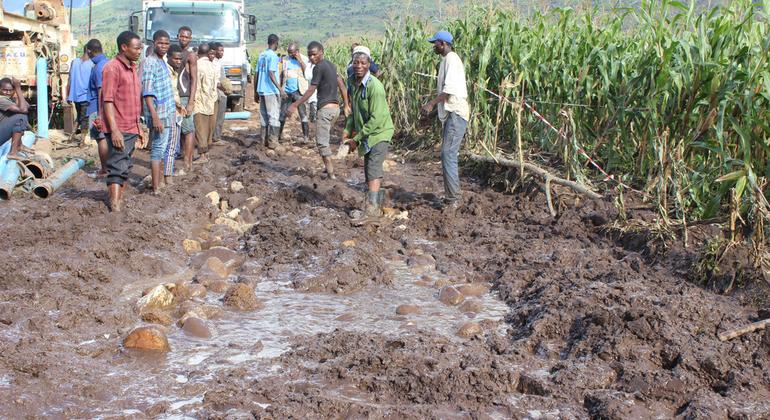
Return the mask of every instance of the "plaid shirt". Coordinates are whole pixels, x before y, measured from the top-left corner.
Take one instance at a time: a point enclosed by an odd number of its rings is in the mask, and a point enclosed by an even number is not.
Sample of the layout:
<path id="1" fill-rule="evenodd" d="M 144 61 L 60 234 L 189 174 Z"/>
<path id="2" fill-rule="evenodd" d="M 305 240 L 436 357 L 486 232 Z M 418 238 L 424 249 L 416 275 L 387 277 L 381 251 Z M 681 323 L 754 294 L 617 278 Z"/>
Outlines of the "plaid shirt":
<path id="1" fill-rule="evenodd" d="M 142 86 L 142 97 L 153 96 L 156 113 L 161 120 L 165 122 L 169 122 L 175 120 L 175 102 L 171 75 L 166 62 L 154 54 L 145 58 L 142 68 L 141 82 Z M 144 109 L 145 116 L 148 120 L 152 117 L 145 104 Z"/>

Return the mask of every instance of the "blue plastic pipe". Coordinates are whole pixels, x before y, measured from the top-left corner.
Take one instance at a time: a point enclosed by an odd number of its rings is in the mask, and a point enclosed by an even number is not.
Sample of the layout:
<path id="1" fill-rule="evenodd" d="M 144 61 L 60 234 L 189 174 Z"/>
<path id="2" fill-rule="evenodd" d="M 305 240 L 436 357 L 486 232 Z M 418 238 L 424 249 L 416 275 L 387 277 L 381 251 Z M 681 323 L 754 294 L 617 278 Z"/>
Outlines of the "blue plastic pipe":
<path id="1" fill-rule="evenodd" d="M 245 120 L 250 118 L 251 114 L 250 112 L 246 111 L 242 111 L 240 112 L 226 112 L 225 115 L 225 120 Z"/>
<path id="2" fill-rule="evenodd" d="M 34 184 L 32 191 L 37 197 L 44 198 L 48 198 L 62 185 L 85 165 L 85 160 L 80 158 L 74 158 L 49 177 Z"/>
<path id="3" fill-rule="evenodd" d="M 0 180 L 0 200 L 9 200 L 21 174 L 20 166 L 20 162 L 13 160 L 7 160 L 7 152 L 0 157 Z M 22 139 L 21 143 L 26 147 L 30 148 L 34 145 L 36 138 L 33 132 L 26 132 L 22 135 Z M 3 147 L 8 146 L 9 149 L 11 141 L 8 141 Z"/>
<path id="4" fill-rule="evenodd" d="M 38 58 L 36 65 L 37 87 L 37 115 L 38 137 L 44 138 L 48 138 L 48 124 L 49 118 L 48 95 L 48 77 L 47 60 L 44 58 Z"/>

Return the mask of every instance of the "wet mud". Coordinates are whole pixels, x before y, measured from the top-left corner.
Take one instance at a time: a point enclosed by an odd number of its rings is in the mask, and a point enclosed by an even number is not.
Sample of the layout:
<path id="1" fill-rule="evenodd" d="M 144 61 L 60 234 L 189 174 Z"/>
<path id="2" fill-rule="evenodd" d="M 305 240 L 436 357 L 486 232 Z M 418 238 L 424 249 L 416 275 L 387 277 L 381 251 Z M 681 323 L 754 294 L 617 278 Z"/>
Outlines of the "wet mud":
<path id="1" fill-rule="evenodd" d="M 0 417 L 6 418 L 356 418 L 767 418 L 770 408 L 770 329 L 720 343 L 716 334 L 767 317 L 766 286 L 758 283 L 754 300 L 740 294 L 724 295 L 691 280 L 695 251 L 671 250 L 651 253 L 600 228 L 617 216 L 611 203 L 560 194 L 559 216 L 552 218 L 542 195 L 497 193 L 466 168 L 464 204 L 456 210 L 441 208 L 441 167 L 434 161 L 414 163 L 392 155 L 385 176 L 392 220 L 379 226 L 352 227 L 349 214 L 363 203 L 363 167 L 355 156 L 337 162 L 338 181 L 327 180 L 312 145 L 287 144 L 275 153 L 260 147 L 253 122 L 228 122 L 224 145 L 213 146 L 211 163 L 200 165 L 159 196 L 142 193 L 141 179 L 149 173 L 146 152 L 138 152 L 125 213 L 108 213 L 104 186 L 81 173 L 49 200 L 16 199 L 0 205 L 5 242 L 0 261 Z M 138 349 L 148 342 L 158 350 Z"/>

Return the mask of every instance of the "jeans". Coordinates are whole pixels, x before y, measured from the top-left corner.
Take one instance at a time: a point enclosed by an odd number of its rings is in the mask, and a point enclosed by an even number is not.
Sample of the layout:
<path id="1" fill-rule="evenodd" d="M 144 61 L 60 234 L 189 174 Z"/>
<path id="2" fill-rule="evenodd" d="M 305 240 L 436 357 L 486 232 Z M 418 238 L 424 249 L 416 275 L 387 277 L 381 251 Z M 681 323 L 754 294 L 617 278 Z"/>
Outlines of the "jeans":
<path id="1" fill-rule="evenodd" d="M 106 135 L 108 147 L 108 157 L 106 163 L 107 174 L 106 181 L 106 185 L 115 184 L 123 185 L 128 179 L 130 171 L 133 165 L 131 160 L 138 134 L 123 133 L 124 145 L 123 149 L 118 149 L 114 148 L 112 143 L 111 134 L 107 133 Z"/>
<path id="2" fill-rule="evenodd" d="M 280 115 L 279 119 L 281 123 L 284 123 L 286 119 L 286 112 L 289 106 L 295 102 L 299 101 L 302 96 L 297 90 L 296 92 L 288 93 L 286 99 L 282 99 L 281 106 Z M 299 117 L 301 122 L 308 122 L 305 104 L 301 104 L 298 108 Z"/>
<path id="3" fill-rule="evenodd" d="M 14 133 L 22 133 L 29 128 L 28 118 L 27 114 L 15 114 L 6 118 L 0 122 L 0 145 L 1 145 L 10 140 Z"/>
<path id="4" fill-rule="evenodd" d="M 157 130 L 152 124 L 152 119 L 148 118 L 148 126 L 150 133 L 151 146 L 150 153 L 151 161 L 165 161 L 165 156 L 173 129 L 172 126 L 175 123 L 173 119 L 167 120 L 161 120 L 163 126 L 163 130 Z"/>
<path id="5" fill-rule="evenodd" d="M 76 122 L 77 128 L 81 133 L 85 134 L 88 129 L 88 120 L 89 116 L 87 113 L 87 109 L 89 104 L 88 100 L 83 102 L 75 102 L 75 107 L 77 114 Z"/>
<path id="6" fill-rule="evenodd" d="M 467 126 L 467 121 L 455 113 L 449 113 L 447 118 L 443 123 L 442 135 L 441 156 L 442 168 L 445 192 L 445 198 L 450 201 L 458 201 L 461 197 L 460 181 L 458 171 L 458 156 L 461 145 Z"/>
<path id="7" fill-rule="evenodd" d="M 262 95 L 260 98 L 260 104 L 261 126 L 264 127 L 268 126 L 279 127 L 280 125 L 280 110 L 279 95 Z"/>

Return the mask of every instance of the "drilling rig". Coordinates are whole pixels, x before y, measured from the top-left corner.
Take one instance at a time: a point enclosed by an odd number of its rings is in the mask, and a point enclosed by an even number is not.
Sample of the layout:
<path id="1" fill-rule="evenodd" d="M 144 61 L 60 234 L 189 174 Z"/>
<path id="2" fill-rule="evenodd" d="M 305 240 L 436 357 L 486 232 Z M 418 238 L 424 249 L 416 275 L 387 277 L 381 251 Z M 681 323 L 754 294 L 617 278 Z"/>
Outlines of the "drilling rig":
<path id="1" fill-rule="evenodd" d="M 45 58 L 48 64 L 48 105 L 51 109 L 49 115 L 61 114 L 64 131 L 71 132 L 73 123 L 71 108 L 66 105 L 66 90 L 71 62 L 75 58 L 73 49 L 74 42 L 68 21 L 69 16 L 62 0 L 35 0 L 25 5 L 23 15 L 7 12 L 4 7 L 0 14 L 0 77 L 14 77 L 20 81 L 29 103 L 36 107 L 36 62 L 38 58 Z M 36 113 L 30 113 L 31 118 Z"/>

